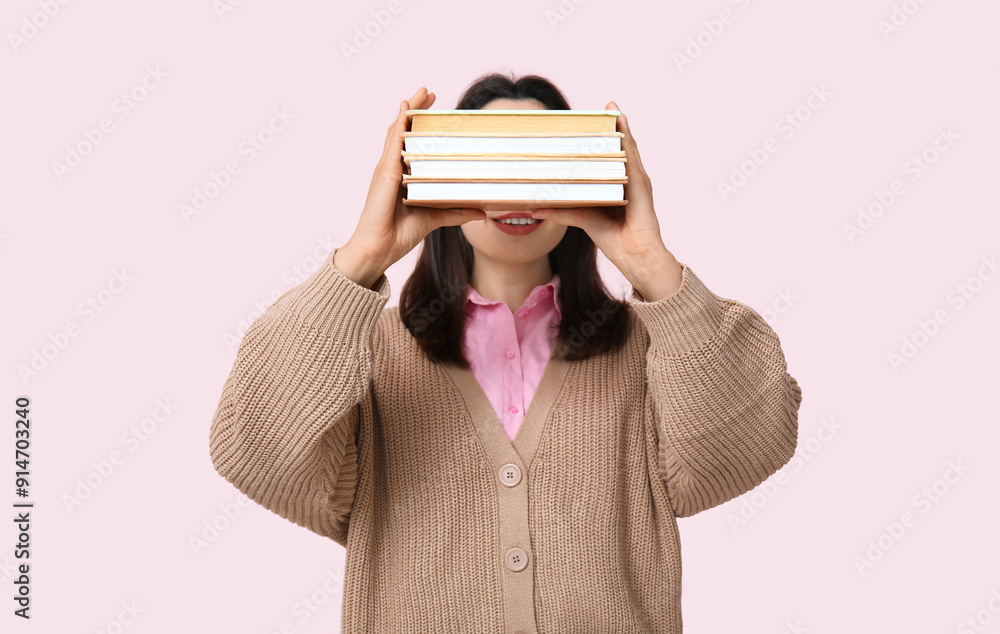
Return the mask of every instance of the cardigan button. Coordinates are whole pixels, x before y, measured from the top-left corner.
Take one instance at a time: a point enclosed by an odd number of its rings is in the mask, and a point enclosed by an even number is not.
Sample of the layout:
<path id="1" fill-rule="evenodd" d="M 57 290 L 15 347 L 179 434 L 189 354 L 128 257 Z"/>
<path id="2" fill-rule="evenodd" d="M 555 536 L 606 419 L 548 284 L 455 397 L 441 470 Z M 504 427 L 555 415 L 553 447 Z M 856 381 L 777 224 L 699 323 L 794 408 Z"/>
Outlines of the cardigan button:
<path id="1" fill-rule="evenodd" d="M 499 474 L 501 482 L 507 486 L 512 487 L 518 484 L 521 479 L 521 471 L 517 465 L 510 463 L 501 467 Z"/>
<path id="2" fill-rule="evenodd" d="M 523 549 L 515 547 L 507 551 L 505 558 L 505 562 L 508 568 L 513 571 L 519 571 L 524 569 L 527 565 L 527 554 Z"/>

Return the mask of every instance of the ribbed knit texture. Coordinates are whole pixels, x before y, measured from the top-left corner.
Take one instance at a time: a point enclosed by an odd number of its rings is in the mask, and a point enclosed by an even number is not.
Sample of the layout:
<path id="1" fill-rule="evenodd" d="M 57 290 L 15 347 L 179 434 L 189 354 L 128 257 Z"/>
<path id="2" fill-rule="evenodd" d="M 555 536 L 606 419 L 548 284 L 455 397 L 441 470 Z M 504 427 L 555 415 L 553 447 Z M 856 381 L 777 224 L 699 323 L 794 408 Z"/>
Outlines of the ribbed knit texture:
<path id="1" fill-rule="evenodd" d="M 681 288 L 670 297 L 645 303 L 633 289 L 628 306 L 638 317 L 623 349 L 575 363 L 551 358 L 514 444 L 505 436 L 493 409 L 469 372 L 430 363 L 401 322 L 398 307 L 384 308 L 391 292 L 384 274 L 369 290 L 344 277 L 331 263 L 335 250 L 313 276 L 284 294 L 247 329 L 209 429 L 211 458 L 220 475 L 262 506 L 347 548 L 342 628 L 343 633 L 543 632 L 681 633 L 681 554 L 676 520 L 718 505 L 752 489 L 789 460 L 796 446 L 801 389 L 788 373 L 778 337 L 757 312 L 741 303 L 713 295 L 686 264 Z M 505 556 L 512 546 L 524 549 L 528 565 L 519 571 L 507 566 Z M 511 463 L 521 469 L 520 481 L 510 487 L 499 476 Z"/>

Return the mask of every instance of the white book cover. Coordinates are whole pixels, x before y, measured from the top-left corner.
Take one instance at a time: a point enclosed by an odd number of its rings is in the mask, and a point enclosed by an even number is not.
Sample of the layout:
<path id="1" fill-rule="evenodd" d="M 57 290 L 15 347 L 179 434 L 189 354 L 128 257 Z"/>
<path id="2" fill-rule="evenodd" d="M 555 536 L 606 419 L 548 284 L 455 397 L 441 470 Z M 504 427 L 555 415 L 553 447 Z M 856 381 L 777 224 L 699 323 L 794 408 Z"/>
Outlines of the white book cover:
<path id="1" fill-rule="evenodd" d="M 624 184 L 586 183 L 550 183 L 546 182 L 534 183 L 460 183 L 407 183 L 407 199 L 412 200 L 560 200 L 566 201 L 583 200 L 615 201 L 624 199 Z"/>
<path id="2" fill-rule="evenodd" d="M 404 141 L 404 151 L 428 154 L 499 153 L 515 153 L 526 154 L 530 153 L 597 154 L 622 151 L 621 136 L 542 137 L 424 136 L 405 136 Z"/>
<path id="3" fill-rule="evenodd" d="M 506 160 L 416 160 L 409 160 L 410 175 L 416 178 L 467 178 L 471 179 L 492 178 L 548 178 L 552 179 L 575 178 L 625 178 L 626 172 L 624 160 L 614 161 L 588 161 L 584 160 L 568 161 L 550 161 L 534 160 L 528 161 Z"/>

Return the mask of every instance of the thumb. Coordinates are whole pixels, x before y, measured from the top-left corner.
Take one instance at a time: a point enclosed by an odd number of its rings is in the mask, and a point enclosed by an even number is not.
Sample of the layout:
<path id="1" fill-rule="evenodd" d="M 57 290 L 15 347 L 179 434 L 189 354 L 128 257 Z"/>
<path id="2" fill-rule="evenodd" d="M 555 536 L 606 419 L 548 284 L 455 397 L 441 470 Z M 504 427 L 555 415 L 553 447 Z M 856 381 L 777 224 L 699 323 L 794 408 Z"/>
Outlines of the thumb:
<path id="1" fill-rule="evenodd" d="M 463 224 L 470 221 L 479 220 L 483 220 L 487 218 L 486 212 L 480 209 L 466 208 L 452 208 L 448 209 L 432 208 L 424 208 L 430 211 L 432 230 L 444 226 L 454 226 Z"/>
<path id="2" fill-rule="evenodd" d="M 589 233 L 594 229 L 598 229 L 605 219 L 597 208 L 585 207 L 567 207 L 563 208 L 537 208 L 531 212 L 531 217 L 565 225 L 577 227 Z"/>
<path id="3" fill-rule="evenodd" d="M 580 227 L 580 220 L 578 215 L 575 216 L 569 212 L 576 208 L 537 208 L 531 211 L 531 217 L 537 219 L 547 220 L 555 223 Z"/>

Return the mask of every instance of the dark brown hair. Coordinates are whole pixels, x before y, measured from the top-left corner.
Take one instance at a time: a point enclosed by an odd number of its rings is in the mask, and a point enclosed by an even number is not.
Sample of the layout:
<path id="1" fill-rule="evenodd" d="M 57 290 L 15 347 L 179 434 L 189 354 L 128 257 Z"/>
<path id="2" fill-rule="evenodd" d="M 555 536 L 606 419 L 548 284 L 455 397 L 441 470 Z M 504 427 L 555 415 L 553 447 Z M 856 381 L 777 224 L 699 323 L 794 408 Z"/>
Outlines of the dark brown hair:
<path id="1" fill-rule="evenodd" d="M 428 357 L 435 363 L 453 362 L 464 368 L 470 367 L 461 346 L 465 331 L 465 302 L 474 259 L 474 252 L 459 226 L 445 226 L 430 232 L 425 238 L 414 270 L 401 289 L 399 309 L 402 321 Z M 549 254 L 550 267 L 561 276 L 558 295 L 561 318 L 555 343 L 555 354 L 567 360 L 580 360 L 621 347 L 625 342 L 631 322 L 627 302 L 609 296 L 597 269 L 597 246 L 581 228 L 569 226 L 562 240 Z M 478 109 L 495 99 L 535 99 L 548 109 L 570 109 L 568 103 L 558 88 L 545 78 L 535 75 L 525 75 L 516 80 L 500 73 L 488 73 L 471 83 L 460 98 L 455 109 Z"/>

